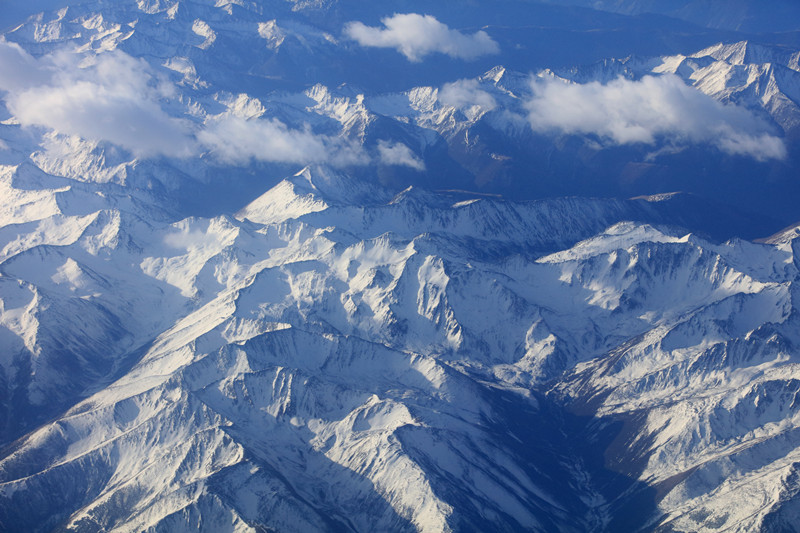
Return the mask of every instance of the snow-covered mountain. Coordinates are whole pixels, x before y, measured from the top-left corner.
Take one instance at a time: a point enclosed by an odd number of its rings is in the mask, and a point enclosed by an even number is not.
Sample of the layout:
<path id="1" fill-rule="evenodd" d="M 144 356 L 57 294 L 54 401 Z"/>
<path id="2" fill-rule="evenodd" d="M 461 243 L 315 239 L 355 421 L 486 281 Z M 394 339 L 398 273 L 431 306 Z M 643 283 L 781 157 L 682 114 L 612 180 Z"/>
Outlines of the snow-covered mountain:
<path id="1" fill-rule="evenodd" d="M 793 197 L 797 192 L 797 145 L 780 139 L 796 137 L 798 113 L 797 49 L 749 43 L 715 45 L 724 34 L 702 33 L 695 39 L 685 26 L 672 28 L 668 19 L 643 22 L 591 11 L 508 0 L 497 9 L 446 10 L 446 2 L 431 11 L 458 14 L 463 36 L 487 21 L 496 47 L 467 62 L 440 52 L 424 52 L 424 61 L 411 61 L 395 50 L 360 45 L 344 29 L 355 17 L 380 26 L 379 16 L 389 17 L 378 4 L 365 12 L 346 3 L 291 3 L 279 2 L 84 2 L 39 16 L 8 31 L 4 38 L 20 45 L 37 59 L 25 57 L 25 74 L 10 69 L 6 77 L 37 80 L 62 67 L 64 47 L 76 47 L 83 60 L 81 75 L 51 83 L 52 91 L 75 92 L 79 83 L 138 96 L 127 104 L 152 107 L 168 90 L 174 97 L 159 110 L 178 122 L 156 113 L 154 119 L 167 121 L 179 141 L 144 143 L 142 138 L 120 139 L 135 155 L 204 154 L 206 164 L 186 168 L 187 160 L 169 161 L 169 167 L 190 177 L 237 173 L 244 181 L 253 174 L 240 168 L 246 163 L 273 166 L 264 173 L 276 179 L 310 163 L 354 164 L 396 189 L 430 183 L 432 174 L 441 189 L 464 189 L 525 199 L 577 195 L 630 197 L 679 190 L 696 193 L 776 221 L 754 224 L 753 238 L 800 219 Z M 649 75 L 675 74 L 715 99 L 740 111 L 706 118 L 691 112 L 644 142 L 622 142 L 599 126 L 576 132 L 573 125 L 542 121 L 535 111 L 574 103 L 552 101 L 532 87 L 531 72 L 546 80 L 548 72 L 586 84 L 592 81 L 609 82 L 622 75 L 634 83 Z M 16 108 L 25 125 L 63 126 L 66 119 L 83 127 L 66 132 L 110 141 L 110 132 L 79 117 L 25 114 L 25 103 L 39 98 L 41 86 L 19 88 Z M 114 88 L 99 72 L 130 57 L 140 58 L 137 76 L 151 88 L 144 92 L 133 79 L 119 78 Z M 604 27 L 624 42 L 643 40 L 626 28 L 648 31 L 646 43 L 657 43 L 657 32 L 669 32 L 660 46 L 613 46 L 606 51 L 619 59 L 634 55 L 650 59 L 600 60 L 608 42 Z M 285 125 L 290 130 L 281 132 L 306 151 L 256 146 L 240 137 L 274 134 Z M 252 180 L 236 201 L 239 207 L 267 188 Z M 202 195 L 193 199 L 196 213 L 211 214 Z M 13 146 L 15 128 L 6 128 L 0 139 Z M 168 178 L 159 164 L 159 182 L 183 183 L 183 178 Z M 745 136 L 720 135 L 721 127 L 746 131 Z M 653 91 L 638 83 L 628 87 L 635 95 Z M 313 138 L 298 132 L 308 126 L 323 138 Z M 576 97 L 581 99 L 605 97 L 590 90 Z M 109 104 L 98 112 L 125 112 Z M 383 164 L 376 170 L 364 164 L 371 159 Z M 661 91 L 674 102 L 675 87 Z M 599 42 L 570 42 L 595 35 Z M 535 23 L 543 30 L 520 32 Z M 342 134 L 360 146 L 341 143 Z M 770 176 L 767 185 L 757 183 L 764 174 Z M 748 192 L 759 186 L 759 199 Z M 530 107 L 538 96 L 543 106 Z M 734 52 L 736 47 L 756 52 Z M 254 118 L 269 119 L 256 125 Z"/>
<path id="2" fill-rule="evenodd" d="M 795 135 L 800 121 L 800 69 L 798 63 L 800 52 L 776 46 L 768 46 L 746 41 L 727 44 L 718 44 L 691 54 L 670 56 L 653 59 L 630 57 L 620 60 L 607 61 L 589 66 L 557 70 L 554 74 L 577 83 L 600 81 L 607 83 L 617 78 L 639 79 L 644 76 L 670 74 L 678 76 L 686 83 L 718 101 L 763 110 L 786 134 Z"/>
<path id="3" fill-rule="evenodd" d="M 738 241 L 715 245 L 691 235 L 614 219 L 653 216 L 646 201 L 626 203 L 573 199 L 518 205 L 486 199 L 455 201 L 410 189 L 386 202 L 358 206 L 341 203 L 349 182 L 319 169 L 308 169 L 275 187 L 232 218 L 189 219 L 155 228 L 111 210 L 76 220 L 69 236 L 43 235 L 46 243 L 18 253 L 4 263 L 4 322 L 17 327 L 32 382 L 11 373 L 13 413 L 42 411 L 80 393 L 100 389 L 13 445 L 2 462 L 3 524 L 17 528 L 142 529 L 212 528 L 301 530 L 333 527 L 438 530 L 484 523 L 486 528 L 601 529 L 615 527 L 625 507 L 653 487 L 662 491 L 658 506 L 635 520 L 696 525 L 698 515 L 747 528 L 781 518 L 791 491 L 752 510 L 737 502 L 758 487 L 780 486 L 793 471 L 790 449 L 796 374 L 795 235 L 762 245 Z M 38 227 L 69 226 L 49 219 Z M 87 389 L 64 390 L 64 381 Z M 700 494 L 687 500 L 686 486 Z M 612 424 L 627 421 L 621 434 Z"/>
<path id="4" fill-rule="evenodd" d="M 448 1 L 426 13 L 422 4 L 329 2 L 166 0 L 53 2 L 30 19 L 0 18 L 0 114 L 0 530 L 13 531 L 791 531 L 800 520 L 797 477 L 800 225 L 779 230 L 797 211 L 798 52 L 790 47 L 733 39 L 714 45 L 716 34 L 655 17 L 650 23 L 676 38 L 635 47 L 641 19 L 532 2 L 483 2 L 457 11 Z M 561 42 L 565 31 L 629 53 L 597 62 L 598 49 L 553 51 L 549 66 L 524 51 L 535 42 Z M 407 40 L 419 27 L 437 38 Z"/>

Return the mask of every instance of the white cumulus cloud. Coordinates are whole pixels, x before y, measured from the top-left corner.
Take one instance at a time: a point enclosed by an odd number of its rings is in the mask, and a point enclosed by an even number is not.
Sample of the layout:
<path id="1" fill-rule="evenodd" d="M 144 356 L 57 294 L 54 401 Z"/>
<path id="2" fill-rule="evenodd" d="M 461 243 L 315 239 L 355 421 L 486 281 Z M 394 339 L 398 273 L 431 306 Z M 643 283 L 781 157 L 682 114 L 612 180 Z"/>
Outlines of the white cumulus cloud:
<path id="1" fill-rule="evenodd" d="M 608 83 L 568 84 L 554 79 L 537 79 L 532 82 L 533 96 L 526 104 L 530 126 L 537 132 L 556 131 L 569 134 L 590 134 L 598 136 L 606 142 L 619 145 L 640 143 L 650 145 L 662 142 L 679 145 L 699 143 L 710 143 L 726 153 L 752 157 L 758 160 L 781 159 L 786 158 L 786 148 L 782 139 L 770 133 L 770 128 L 765 122 L 746 109 L 723 104 L 687 85 L 676 76 L 647 76 L 636 82 L 621 78 Z"/>
<path id="2" fill-rule="evenodd" d="M 384 28 L 368 26 L 360 22 L 351 22 L 345 25 L 344 32 L 347 37 L 358 42 L 362 46 L 371 47 L 394 48 L 412 62 L 417 62 L 430 53 L 441 53 L 455 58 L 469 60 L 485 55 L 499 53 L 501 47 L 483 30 L 471 34 L 465 34 L 450 28 L 432 16 L 413 13 L 395 15 L 381 19 Z"/>
<path id="3" fill-rule="evenodd" d="M 310 129 L 292 129 L 277 119 L 261 118 L 247 119 L 232 115 L 225 115 L 211 119 L 204 129 L 197 133 L 198 142 L 223 162 L 234 164 L 245 164 L 253 160 L 257 161 L 308 164 L 313 163 L 323 163 L 339 166 L 366 164 L 369 160 L 360 145 L 341 137 L 314 134 Z"/>
<path id="4" fill-rule="evenodd" d="M 473 78 L 468 80 L 461 80 L 444 85 L 438 94 L 439 101 L 446 105 L 452 106 L 460 109 L 474 106 L 478 106 L 485 111 L 493 110 L 497 105 L 493 96 L 481 88 L 479 82 Z"/>
<path id="5" fill-rule="evenodd" d="M 382 140 L 378 142 L 378 150 L 379 160 L 383 165 L 403 166 L 407 166 L 418 171 L 425 171 L 425 164 L 417 157 L 413 153 L 409 147 L 401 143 L 392 143 L 388 141 Z"/>
<path id="6" fill-rule="evenodd" d="M 139 156 L 167 155 L 185 157 L 192 152 L 193 143 L 189 122 L 169 116 L 158 101 L 172 96 L 174 89 L 168 82 L 155 74 L 146 62 L 117 51 L 105 53 L 80 64 L 78 55 L 64 51 L 36 60 L 15 44 L 0 40 L 0 89 L 7 92 L 5 99 L 7 107 L 23 126 L 38 126 L 89 139 L 106 141 L 122 147 Z"/>

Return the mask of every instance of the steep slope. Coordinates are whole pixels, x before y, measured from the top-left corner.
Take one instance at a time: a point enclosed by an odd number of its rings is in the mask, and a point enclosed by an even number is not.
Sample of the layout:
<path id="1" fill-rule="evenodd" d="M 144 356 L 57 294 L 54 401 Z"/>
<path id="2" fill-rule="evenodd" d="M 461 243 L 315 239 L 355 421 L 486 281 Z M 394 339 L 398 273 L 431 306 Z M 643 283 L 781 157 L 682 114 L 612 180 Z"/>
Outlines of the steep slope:
<path id="1" fill-rule="evenodd" d="M 530 397 L 506 414 L 507 393 L 488 388 L 433 355 L 471 353 L 480 367 L 488 356 L 508 350 L 484 345 L 489 340 L 461 295 L 455 298 L 463 316 L 459 323 L 443 292 L 448 282 L 443 260 L 425 252 L 438 239 L 421 235 L 410 240 L 388 234 L 353 240 L 366 229 L 345 224 L 337 230 L 310 227 L 300 216 L 258 227 L 246 222 L 233 242 L 224 220 L 179 222 L 164 234 L 184 255 L 151 258 L 143 249 L 140 271 L 173 286 L 184 295 L 219 294 L 160 336 L 143 358 L 126 376 L 71 410 L 54 426 L 46 426 L 25 439 L 4 461 L 4 526 L 12 529 L 50 528 L 64 520 L 73 527 L 190 527 L 197 512 L 205 524 L 260 524 L 281 529 L 329 528 L 340 522 L 358 530 L 374 526 L 374 511 L 385 515 L 387 529 L 409 524 L 423 530 L 438 530 L 486 520 L 487 497 L 507 527 L 585 528 L 558 508 L 583 506 L 557 476 L 539 456 L 532 465 L 531 446 L 544 456 L 558 456 L 558 431 L 541 426 L 542 432 L 525 436 L 525 446 L 494 439 L 498 429 L 512 423 L 508 416 L 528 418 L 538 405 Z M 242 508 L 236 494 L 217 494 L 246 471 L 251 477 L 243 491 L 260 494 L 279 490 L 272 511 L 263 504 Z M 472 494 L 453 492 L 450 476 L 476 475 L 480 463 L 485 494 L 480 511 L 472 506 Z M 77 472 L 87 483 L 46 502 L 22 495 L 47 493 L 46 487 L 60 485 Z M 284 200 L 288 186 L 313 183 L 309 170 L 269 192 Z M 422 207 L 394 201 L 383 209 L 406 219 Z M 40 455 L 62 457 L 42 471 L 29 471 Z M 497 283 L 483 275 L 472 275 L 480 285 Z M 269 202 L 263 198 L 245 212 L 253 213 Z M 353 508 L 348 501 L 376 502 L 372 506 Z M 296 513 L 310 514 L 306 524 L 296 521 Z M 316 487 L 331 495 L 320 500 Z"/>
<path id="2" fill-rule="evenodd" d="M 487 199 L 458 202 L 409 189 L 393 199 L 391 193 L 325 169 L 306 170 L 279 184 L 240 212 L 241 222 L 225 216 L 212 219 L 191 218 L 172 223 L 162 217 L 140 218 L 146 215 L 129 199 L 120 206 L 118 197 L 102 183 L 94 193 L 86 186 L 62 180 L 63 188 L 50 189 L 52 177 L 25 166 L 5 168 L 6 197 L 16 199 L 9 206 L 2 235 L 3 318 L 9 355 L 3 366 L 3 442 L 8 442 L 97 388 L 140 357 L 140 353 L 165 326 L 212 299 L 221 290 L 263 268 L 259 262 L 274 245 L 253 232 L 252 222 L 273 227 L 277 235 L 298 234 L 293 239 L 301 241 L 311 232 L 330 228 L 340 241 L 388 239 L 411 242 L 427 232 L 432 249 L 445 242 L 458 253 L 492 259 L 515 253 L 538 254 L 575 242 L 620 219 L 660 220 L 666 217 L 642 202 L 578 199 L 543 202 L 517 206 Z M 345 198 L 358 202 L 370 198 L 366 206 L 343 203 Z M 342 316 L 328 319 L 338 324 L 345 320 Z"/>
<path id="3" fill-rule="evenodd" d="M 795 424 L 788 406 L 739 416 L 737 406 L 765 387 L 791 388 L 793 381 L 794 241 L 762 246 L 739 241 L 720 245 L 631 223 L 621 224 L 561 252 L 536 259 L 536 234 L 489 245 L 495 226 L 532 222 L 547 204 L 508 205 L 482 200 L 446 206 L 444 198 L 403 196 L 370 208 L 340 205 L 319 191 L 333 181 L 340 195 L 349 181 L 311 168 L 279 185 L 241 212 L 243 219 L 185 220 L 161 231 L 173 248 L 159 257 L 142 250 L 141 272 L 194 299 L 194 310 L 159 335 L 138 363 L 122 377 L 13 446 L 2 461 L 3 525 L 13 530 L 84 529 L 95 530 L 207 528 L 370 529 L 460 530 L 475 523 L 488 530 L 601 530 L 615 525 L 632 498 L 648 487 L 660 488 L 659 511 L 675 518 L 712 512 L 720 524 L 743 520 L 714 501 L 718 485 L 706 479 L 694 500 L 681 491 L 700 464 L 727 459 L 766 440 L 776 452 L 751 456 L 761 466 L 742 468 L 741 490 L 766 492 L 775 482 L 747 482 L 747 472 L 767 468 L 783 480 L 790 451 L 781 439 Z M 633 445 L 592 449 L 569 442 L 578 435 L 608 436 L 606 420 L 631 419 L 624 432 Z M 779 517 L 786 495 L 769 500 L 763 513 L 742 524 L 759 525 L 767 514 Z M 722 417 L 721 405 L 740 421 L 729 437 L 709 416 Z M 85 480 L 56 497 L 39 498 L 76 477 Z M 285 220 L 275 220 L 274 202 L 307 207 L 285 212 Z M 459 224 L 457 215 L 464 210 L 487 227 Z M 652 519 L 644 505 L 631 519 L 642 526 Z M 551 399 L 538 395 L 537 384 L 550 382 Z M 415 235 L 411 219 L 436 230 Z M 688 476 L 676 489 L 667 480 Z M 762 402 L 783 401 L 769 392 Z M 701 392 L 714 383 L 714 397 Z M 381 230 L 394 222 L 400 231 Z M 563 414 L 552 399 L 570 409 Z"/>
<path id="4" fill-rule="evenodd" d="M 645 334 L 628 339 L 602 358 L 580 365 L 554 391 L 581 413 L 594 415 L 596 429 L 620 420 L 626 425 L 608 450 L 607 460 L 655 490 L 652 495 L 640 494 L 641 498 L 658 498 L 658 512 L 651 515 L 646 529 L 661 531 L 695 531 L 721 528 L 733 531 L 780 530 L 797 520 L 791 503 L 797 498 L 793 481 L 796 465 L 794 441 L 797 400 L 797 241 L 789 241 L 769 246 L 733 242 L 709 254 L 709 249 L 651 249 L 649 254 L 668 254 L 672 259 L 652 262 L 659 268 L 645 272 L 648 283 L 667 275 L 657 286 L 667 288 L 672 281 L 692 288 L 699 297 L 697 280 L 707 280 L 715 294 L 702 297 L 703 305 L 691 304 L 678 315 L 666 317 Z M 629 307 L 645 313 L 650 296 L 660 299 L 652 289 L 636 287 L 644 278 L 640 274 L 629 290 L 640 297 L 620 301 L 620 310 Z M 586 252 L 597 259 L 620 252 L 591 247 Z M 692 261 L 696 265 L 683 271 L 690 276 L 681 280 L 678 269 L 666 266 Z M 632 256 L 627 269 L 647 268 L 636 256 Z M 548 259 L 573 269 L 561 254 Z M 595 278 L 583 276 L 579 282 L 585 286 Z"/>

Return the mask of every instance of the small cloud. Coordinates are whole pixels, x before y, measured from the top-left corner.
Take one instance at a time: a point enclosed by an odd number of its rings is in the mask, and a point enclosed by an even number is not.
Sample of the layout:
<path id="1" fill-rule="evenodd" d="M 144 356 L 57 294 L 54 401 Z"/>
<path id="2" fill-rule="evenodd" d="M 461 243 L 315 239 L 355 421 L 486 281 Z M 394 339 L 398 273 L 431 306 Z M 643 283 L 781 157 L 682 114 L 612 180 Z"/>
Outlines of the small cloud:
<path id="1" fill-rule="evenodd" d="M 199 143 L 221 161 L 231 164 L 245 164 L 251 161 L 306 164 L 313 163 L 323 163 L 339 166 L 366 164 L 369 160 L 360 145 L 341 137 L 318 135 L 307 129 L 292 129 L 277 119 L 248 119 L 227 114 L 212 118 L 205 128 L 198 132 L 197 137 Z"/>
<path id="2" fill-rule="evenodd" d="M 182 231 L 179 230 L 175 232 L 166 234 L 163 239 L 164 244 L 170 248 L 187 251 L 207 245 L 212 241 L 208 234 L 198 229 L 190 230 L 185 229 Z"/>
<path id="3" fill-rule="evenodd" d="M 361 46 L 368 47 L 394 48 L 412 62 L 418 62 L 426 55 L 437 52 L 442 53 L 454 58 L 470 60 L 486 55 L 499 53 L 501 47 L 483 30 L 470 35 L 451 29 L 431 15 L 410 14 L 397 14 L 381 19 L 384 28 L 367 26 L 360 22 L 351 22 L 345 25 L 344 32 L 347 37 L 358 42 Z"/>
<path id="4" fill-rule="evenodd" d="M 487 111 L 495 109 L 497 104 L 493 96 L 481 88 L 477 80 L 472 79 L 470 80 L 461 80 L 444 85 L 438 94 L 438 98 L 441 103 L 461 109 L 479 106 L 482 110 Z"/>
<path id="5" fill-rule="evenodd" d="M 647 76 L 636 82 L 620 78 L 604 85 L 598 82 L 583 84 L 570 84 L 552 79 L 537 79 L 532 82 L 533 97 L 526 103 L 530 125 L 537 132 L 556 131 L 569 134 L 590 134 L 599 136 L 604 142 L 619 145 L 642 143 L 650 146 L 662 142 L 675 146 L 697 143 L 710 143 L 725 153 L 748 156 L 760 161 L 771 159 L 785 159 L 787 152 L 783 140 L 770 133 L 769 125 L 746 109 L 723 104 L 687 85 L 675 75 Z"/>
<path id="6" fill-rule="evenodd" d="M 400 143 L 393 143 L 382 140 L 378 142 L 378 148 L 379 162 L 385 165 L 407 166 L 418 171 L 424 171 L 425 167 L 424 162 L 414 155 L 408 146 Z"/>
<path id="7" fill-rule="evenodd" d="M 787 154 L 787 150 L 783 139 L 767 133 L 749 133 L 728 128 L 727 130 L 720 130 L 721 135 L 716 143 L 721 150 L 727 153 L 733 154 L 748 155 L 760 161 L 771 159 L 781 160 L 786 158 Z"/>

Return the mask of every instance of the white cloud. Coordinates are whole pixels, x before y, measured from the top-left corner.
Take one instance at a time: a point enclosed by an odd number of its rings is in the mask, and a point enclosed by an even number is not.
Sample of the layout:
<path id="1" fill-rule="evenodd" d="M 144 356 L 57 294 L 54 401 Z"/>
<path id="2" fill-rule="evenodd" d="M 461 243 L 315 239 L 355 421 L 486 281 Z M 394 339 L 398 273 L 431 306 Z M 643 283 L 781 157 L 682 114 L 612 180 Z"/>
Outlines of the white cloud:
<path id="1" fill-rule="evenodd" d="M 177 93 L 177 88 L 147 64 L 120 51 L 106 52 L 80 63 L 81 56 L 65 50 L 36 60 L 16 44 L 0 41 L 0 91 L 5 91 L 6 106 L 23 126 L 36 126 L 94 141 L 105 141 L 121 147 L 140 157 L 163 155 L 174 157 L 188 157 L 207 151 L 226 164 L 242 164 L 257 161 L 306 164 L 324 163 L 336 166 L 368 164 L 370 159 L 359 144 L 340 137 L 314 134 L 310 129 L 292 129 L 277 119 L 247 118 L 234 115 L 238 108 L 208 119 L 203 125 L 169 115 L 164 108 Z"/>
<path id="2" fill-rule="evenodd" d="M 497 105 L 493 96 L 487 92 L 480 88 L 480 84 L 477 80 L 471 79 L 469 80 L 461 80 L 444 85 L 438 94 L 439 101 L 446 105 L 452 106 L 460 109 L 472 107 L 477 105 L 485 111 L 489 111 L 495 109 Z"/>
<path id="3" fill-rule="evenodd" d="M 309 129 L 292 129 L 277 119 L 247 119 L 227 114 L 212 118 L 204 129 L 197 134 L 198 142 L 224 162 L 234 164 L 245 164 L 252 160 L 259 161 L 306 164 L 311 163 L 324 163 L 336 166 L 358 165 L 368 163 L 368 158 L 360 145 L 340 137 L 313 134 Z"/>
<path id="4" fill-rule="evenodd" d="M 424 171 L 425 167 L 424 162 L 414 155 L 408 146 L 400 143 L 393 143 L 382 140 L 378 142 L 378 153 L 380 162 L 386 165 L 407 166 L 418 171 Z"/>
<path id="5" fill-rule="evenodd" d="M 470 35 L 451 29 L 431 15 L 410 14 L 397 14 L 381 19 L 384 28 L 367 26 L 360 22 L 351 22 L 345 25 L 344 32 L 347 37 L 356 41 L 362 46 L 371 47 L 393 48 L 400 52 L 409 60 L 415 62 L 420 61 L 424 56 L 436 52 L 445 54 L 455 58 L 470 60 L 484 55 L 500 53 L 499 45 L 483 30 Z"/>
<path id="6" fill-rule="evenodd" d="M 0 42 L 0 89 L 7 91 L 6 106 L 23 126 L 38 126 L 88 139 L 106 141 L 122 147 L 139 156 L 167 155 L 184 157 L 192 154 L 193 144 L 189 122 L 171 117 L 162 109 L 160 101 L 174 94 L 174 87 L 154 73 L 147 63 L 117 51 L 105 53 L 92 58 L 87 64 L 80 64 L 77 54 L 61 52 L 37 60 L 12 43 Z"/>
<path id="7" fill-rule="evenodd" d="M 540 79 L 532 81 L 533 97 L 526 103 L 530 125 L 536 132 L 555 131 L 570 134 L 594 134 L 608 142 L 619 145 L 640 143 L 650 145 L 662 142 L 680 145 L 696 143 L 708 143 L 727 153 L 749 156 L 759 160 L 786 158 L 786 148 L 781 138 L 770 134 L 768 125 L 749 111 L 732 105 L 725 105 L 689 86 L 675 76 L 666 75 L 657 77 L 647 76 L 638 81 L 632 81 L 621 78 L 604 85 L 598 82 L 583 84 L 568 84 L 552 79 Z"/>
<path id="8" fill-rule="evenodd" d="M 0 90 L 7 91 L 16 90 L 34 85 L 45 83 L 48 78 L 47 74 L 40 69 L 35 58 L 31 56 L 15 43 L 11 43 L 0 38 Z"/>

